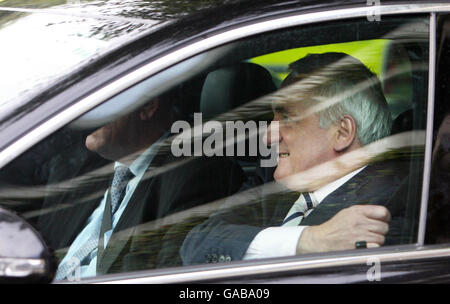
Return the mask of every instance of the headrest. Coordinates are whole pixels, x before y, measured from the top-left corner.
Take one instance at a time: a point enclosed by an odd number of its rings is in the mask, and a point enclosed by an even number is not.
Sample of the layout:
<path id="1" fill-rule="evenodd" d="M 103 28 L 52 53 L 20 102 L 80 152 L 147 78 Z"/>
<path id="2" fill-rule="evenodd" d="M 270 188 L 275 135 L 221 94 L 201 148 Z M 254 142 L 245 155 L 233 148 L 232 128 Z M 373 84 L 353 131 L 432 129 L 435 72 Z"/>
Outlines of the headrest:
<path id="1" fill-rule="evenodd" d="M 391 131 L 391 135 L 408 131 L 412 131 L 414 128 L 414 116 L 413 118 L 414 113 L 412 109 L 410 109 L 400 114 L 394 121 L 392 125 Z"/>
<path id="2" fill-rule="evenodd" d="M 255 99 L 276 90 L 276 87 L 269 72 L 264 68 L 256 64 L 244 62 L 234 66 L 226 67 L 210 72 L 207 76 L 204 83 L 201 95 L 200 109 L 204 119 L 210 119 L 220 114 L 224 113 Z"/>

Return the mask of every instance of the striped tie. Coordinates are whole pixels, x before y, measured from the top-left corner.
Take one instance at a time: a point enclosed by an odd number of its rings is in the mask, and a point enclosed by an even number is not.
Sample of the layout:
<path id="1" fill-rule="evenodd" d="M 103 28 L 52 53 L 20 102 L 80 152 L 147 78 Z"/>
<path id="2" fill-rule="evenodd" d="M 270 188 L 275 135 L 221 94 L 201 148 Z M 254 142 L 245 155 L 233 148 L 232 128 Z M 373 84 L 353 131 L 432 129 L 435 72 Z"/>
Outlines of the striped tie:
<path id="1" fill-rule="evenodd" d="M 311 195 L 306 192 L 301 194 L 299 198 L 293 205 L 286 216 L 281 226 L 298 226 L 304 217 L 308 210 L 312 209 L 317 205 L 313 201 Z"/>

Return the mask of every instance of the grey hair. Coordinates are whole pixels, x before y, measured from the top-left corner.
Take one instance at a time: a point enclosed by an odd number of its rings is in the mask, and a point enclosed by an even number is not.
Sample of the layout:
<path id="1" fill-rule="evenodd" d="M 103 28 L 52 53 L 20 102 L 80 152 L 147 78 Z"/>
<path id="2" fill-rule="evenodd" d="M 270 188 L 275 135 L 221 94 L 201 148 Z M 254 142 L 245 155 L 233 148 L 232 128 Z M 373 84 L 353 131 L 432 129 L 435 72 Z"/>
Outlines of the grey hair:
<path id="1" fill-rule="evenodd" d="M 389 135 L 392 123 L 391 115 L 377 76 L 358 60 L 348 55 L 339 53 L 333 53 L 324 62 L 329 62 L 323 67 L 314 70 L 311 74 L 300 69 L 308 62 L 308 57 L 316 56 L 315 60 L 322 59 L 328 53 L 310 55 L 299 60 L 302 66 L 294 66 L 295 72 L 286 83 L 297 81 L 290 91 L 294 94 L 296 100 L 303 100 L 310 105 L 316 105 L 320 103 L 322 108 L 317 111 L 320 127 L 326 129 L 341 119 L 343 115 L 351 115 L 357 124 L 357 138 L 363 146 Z M 337 54 L 338 60 L 330 63 L 331 59 L 335 59 Z"/>

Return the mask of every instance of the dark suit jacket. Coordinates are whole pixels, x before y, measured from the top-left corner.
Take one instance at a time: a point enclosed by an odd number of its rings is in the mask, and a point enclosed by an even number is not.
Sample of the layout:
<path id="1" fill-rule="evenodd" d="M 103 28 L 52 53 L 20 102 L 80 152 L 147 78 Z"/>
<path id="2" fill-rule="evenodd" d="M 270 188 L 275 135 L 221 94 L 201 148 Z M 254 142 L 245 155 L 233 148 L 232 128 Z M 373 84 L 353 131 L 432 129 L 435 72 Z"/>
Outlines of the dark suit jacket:
<path id="1" fill-rule="evenodd" d="M 106 248 L 98 258 L 97 273 L 107 273 L 152 268 L 159 264 L 158 259 L 158 254 L 164 240 L 167 244 L 171 239 L 164 239 L 165 231 L 158 231 L 149 239 L 145 240 L 145 235 L 137 235 L 135 227 L 140 224 L 148 222 L 188 208 L 209 202 L 230 195 L 238 190 L 243 181 L 243 172 L 236 163 L 225 157 L 201 157 L 189 159 L 186 163 L 182 158 L 174 158 L 170 153 L 158 153 L 153 160 L 149 168 L 133 194 L 128 205 L 115 228 Z M 93 178 L 86 185 L 53 197 L 44 202 L 43 210 L 55 208 L 52 212 L 41 216 L 38 221 L 38 228 L 53 249 L 68 248 L 85 226 L 88 218 L 98 206 L 111 182 L 111 176 L 107 175 Z M 187 231 L 183 231 L 177 238 L 182 240 L 177 244 L 174 240 L 169 247 L 178 252 Z M 166 264 L 182 262 L 178 260 L 166 260 Z M 159 251 L 145 251 L 146 245 Z M 140 254 L 130 254 L 131 248 Z M 154 243 L 149 245 L 145 242 L 150 241 Z M 58 211 L 58 207 L 67 207 Z M 181 162 L 174 167 L 175 162 Z M 168 255 L 163 256 L 167 259 Z"/>
<path id="2" fill-rule="evenodd" d="M 276 194 L 264 195 L 265 187 L 253 188 L 247 191 L 242 196 L 236 195 L 229 199 L 241 200 L 243 204 L 236 208 L 225 209 L 193 229 L 188 235 L 180 251 L 184 265 L 222 261 L 241 260 L 254 237 L 262 230 L 268 227 L 281 225 L 282 221 L 300 194 L 277 185 Z M 388 161 L 369 165 L 339 188 L 326 197 L 307 217 L 302 220 L 301 225 L 318 225 L 324 223 L 341 210 L 356 204 L 366 204 L 383 205 L 391 210 L 393 219 L 390 226 L 390 231 L 387 237 L 386 244 L 399 243 L 401 228 L 403 224 L 402 209 L 390 200 L 402 184 L 407 175 L 409 162 Z"/>

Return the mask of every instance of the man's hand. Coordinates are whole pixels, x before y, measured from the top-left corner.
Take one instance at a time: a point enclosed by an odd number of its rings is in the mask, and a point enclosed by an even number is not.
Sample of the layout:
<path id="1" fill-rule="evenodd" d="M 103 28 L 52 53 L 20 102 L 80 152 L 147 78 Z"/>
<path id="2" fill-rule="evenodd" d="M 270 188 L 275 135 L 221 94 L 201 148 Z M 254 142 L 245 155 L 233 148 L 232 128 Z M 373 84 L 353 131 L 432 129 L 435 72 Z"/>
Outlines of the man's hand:
<path id="1" fill-rule="evenodd" d="M 315 252 L 322 252 L 340 250 L 355 249 L 355 241 L 366 241 L 368 248 L 378 247 L 384 244 L 386 232 L 388 232 L 391 216 L 387 208 L 382 206 L 370 205 L 355 205 L 342 210 L 329 220 L 321 225 L 307 227 L 301 234 L 297 247 L 297 254 L 301 254 Z"/>

